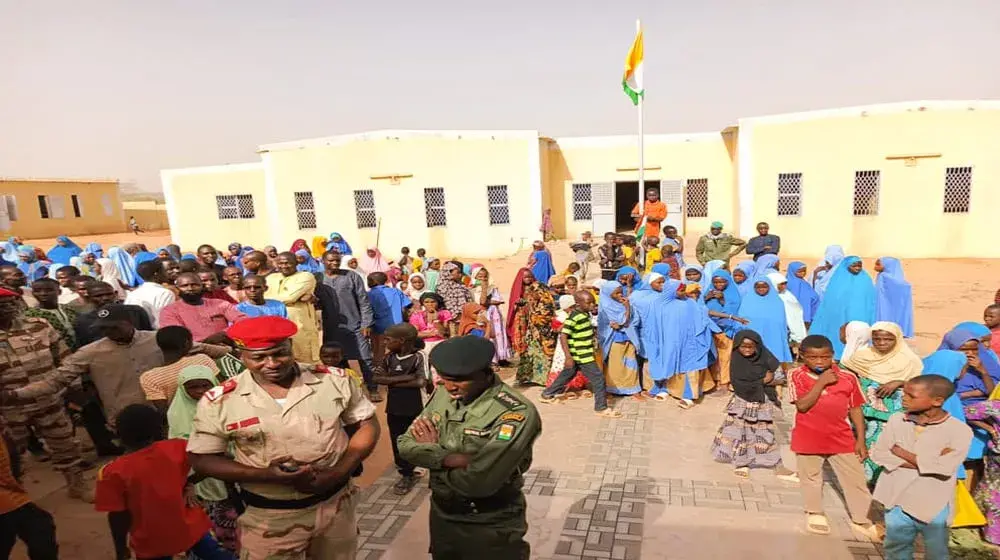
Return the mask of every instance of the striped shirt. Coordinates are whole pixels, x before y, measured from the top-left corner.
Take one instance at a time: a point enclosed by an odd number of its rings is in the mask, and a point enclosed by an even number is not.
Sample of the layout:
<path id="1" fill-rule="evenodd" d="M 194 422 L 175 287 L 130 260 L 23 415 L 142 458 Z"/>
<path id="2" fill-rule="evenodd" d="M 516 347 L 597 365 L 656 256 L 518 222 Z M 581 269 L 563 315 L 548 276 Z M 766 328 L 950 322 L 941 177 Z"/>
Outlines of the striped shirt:
<path id="1" fill-rule="evenodd" d="M 579 364 L 591 363 L 595 361 L 594 353 L 595 349 L 594 340 L 595 333 L 590 314 L 579 310 L 574 310 L 564 322 L 560 333 L 565 335 L 570 355 L 575 362 Z"/>

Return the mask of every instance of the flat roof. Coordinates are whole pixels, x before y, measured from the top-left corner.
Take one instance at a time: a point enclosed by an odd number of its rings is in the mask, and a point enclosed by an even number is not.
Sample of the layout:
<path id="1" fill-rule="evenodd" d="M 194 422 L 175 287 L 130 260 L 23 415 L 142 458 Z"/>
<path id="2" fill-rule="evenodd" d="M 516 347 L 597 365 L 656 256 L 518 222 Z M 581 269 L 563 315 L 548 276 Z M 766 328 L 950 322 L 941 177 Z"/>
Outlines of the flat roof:
<path id="1" fill-rule="evenodd" d="M 316 138 L 265 144 L 258 146 L 258 153 L 314 147 L 337 146 L 359 141 L 394 139 L 427 138 L 458 139 L 492 139 L 507 140 L 512 139 L 535 140 L 540 138 L 537 130 L 400 130 L 386 129 Z"/>
<path id="2" fill-rule="evenodd" d="M 906 112 L 941 111 L 972 110 L 1000 110 L 1000 100 L 919 100 L 846 107 L 822 109 L 799 112 L 768 115 L 740 118 L 739 124 L 786 123 L 831 118 L 881 114 L 890 114 Z"/>
<path id="3" fill-rule="evenodd" d="M 119 184 L 121 180 L 110 178 L 50 178 L 28 177 L 6 177 L 0 176 L 0 182 L 15 182 L 38 183 L 92 183 L 115 184 Z"/>

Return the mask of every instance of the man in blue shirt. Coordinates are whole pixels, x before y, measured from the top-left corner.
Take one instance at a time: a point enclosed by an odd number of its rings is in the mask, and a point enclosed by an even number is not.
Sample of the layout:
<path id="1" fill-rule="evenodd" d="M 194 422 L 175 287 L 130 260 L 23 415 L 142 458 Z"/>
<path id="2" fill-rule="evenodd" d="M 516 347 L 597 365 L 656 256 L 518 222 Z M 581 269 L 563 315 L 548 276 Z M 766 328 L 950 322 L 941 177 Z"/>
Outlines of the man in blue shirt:
<path id="1" fill-rule="evenodd" d="M 760 222 L 756 227 L 759 235 L 750 239 L 746 246 L 746 253 L 753 256 L 753 260 L 756 260 L 763 255 L 770 254 L 778 255 L 780 248 L 780 236 L 769 234 L 769 225 L 765 222 Z"/>
<path id="2" fill-rule="evenodd" d="M 247 299 L 236 306 L 237 310 L 245 314 L 249 318 L 265 316 L 275 316 L 287 319 L 287 309 L 284 304 L 276 300 L 263 298 L 267 288 L 266 277 L 252 274 L 243 278 L 243 289 Z"/>

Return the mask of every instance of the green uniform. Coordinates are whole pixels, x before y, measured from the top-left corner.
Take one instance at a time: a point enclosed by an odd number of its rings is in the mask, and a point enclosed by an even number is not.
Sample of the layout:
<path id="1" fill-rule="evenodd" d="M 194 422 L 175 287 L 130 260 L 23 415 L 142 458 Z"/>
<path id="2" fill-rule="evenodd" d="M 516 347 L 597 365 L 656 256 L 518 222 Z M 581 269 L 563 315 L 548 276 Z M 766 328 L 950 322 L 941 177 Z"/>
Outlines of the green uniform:
<path id="1" fill-rule="evenodd" d="M 412 428 L 398 438 L 399 454 L 412 464 L 430 469 L 431 507 L 430 517 L 431 551 L 434 560 L 525 560 L 529 558 L 529 545 L 524 539 L 527 529 L 525 498 L 522 491 L 524 474 L 531 465 L 533 443 L 541 432 L 541 420 L 533 404 L 497 378 L 492 385 L 472 403 L 462 404 L 442 388 L 437 389 L 421 415 L 436 426 L 440 437 L 437 444 L 417 443 L 412 434 Z M 441 466 L 444 457 L 454 452 L 473 456 L 466 469 L 448 469 Z"/>

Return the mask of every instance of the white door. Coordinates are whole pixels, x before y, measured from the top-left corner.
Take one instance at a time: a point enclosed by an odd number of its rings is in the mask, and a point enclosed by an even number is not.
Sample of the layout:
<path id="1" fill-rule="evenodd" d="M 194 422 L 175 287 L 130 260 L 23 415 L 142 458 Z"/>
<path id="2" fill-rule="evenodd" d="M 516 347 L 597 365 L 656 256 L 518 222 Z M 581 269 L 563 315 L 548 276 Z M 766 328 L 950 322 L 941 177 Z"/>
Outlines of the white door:
<path id="1" fill-rule="evenodd" d="M 613 232 L 616 230 L 615 207 L 615 187 L 613 183 L 591 183 L 591 190 L 592 224 L 592 232 L 596 238 L 601 238 L 605 232 Z"/>
<path id="2" fill-rule="evenodd" d="M 663 221 L 664 225 L 670 225 L 675 227 L 680 235 L 684 235 L 683 196 L 683 181 L 679 180 L 662 180 L 660 183 L 660 197 L 667 207 L 667 218 Z"/>

